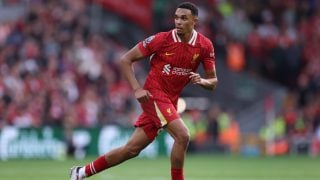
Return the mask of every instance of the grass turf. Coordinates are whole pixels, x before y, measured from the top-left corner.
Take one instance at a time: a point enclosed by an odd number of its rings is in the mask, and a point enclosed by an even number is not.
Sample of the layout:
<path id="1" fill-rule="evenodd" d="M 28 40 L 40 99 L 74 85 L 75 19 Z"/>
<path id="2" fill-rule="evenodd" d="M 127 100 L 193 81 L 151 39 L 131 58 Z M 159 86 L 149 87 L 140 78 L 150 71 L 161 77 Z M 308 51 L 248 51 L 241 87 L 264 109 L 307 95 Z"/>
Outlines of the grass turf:
<path id="1" fill-rule="evenodd" d="M 305 156 L 259 157 L 247 158 L 239 156 L 196 155 L 188 155 L 186 162 L 185 175 L 186 180 L 320 180 L 320 158 L 312 158 Z M 74 165 L 82 165 L 93 159 L 78 160 L 68 159 L 63 161 L 47 160 L 18 160 L 0 161 L 0 179 L 7 180 L 58 180 L 68 179 L 69 168 Z M 170 166 L 168 157 L 160 157 L 155 159 L 135 158 L 119 166 L 110 169 L 87 179 L 94 180 L 170 180 Z"/>

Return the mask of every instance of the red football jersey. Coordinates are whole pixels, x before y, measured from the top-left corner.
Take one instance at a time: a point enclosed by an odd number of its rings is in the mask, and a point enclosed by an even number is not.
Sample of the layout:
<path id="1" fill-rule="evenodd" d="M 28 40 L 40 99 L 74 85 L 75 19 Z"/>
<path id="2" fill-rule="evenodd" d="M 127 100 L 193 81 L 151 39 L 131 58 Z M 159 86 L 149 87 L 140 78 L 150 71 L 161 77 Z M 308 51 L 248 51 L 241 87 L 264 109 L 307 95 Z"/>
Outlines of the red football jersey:
<path id="1" fill-rule="evenodd" d="M 202 63 L 205 70 L 213 70 L 215 61 L 214 56 L 214 49 L 210 40 L 201 34 L 194 30 L 192 36 L 192 37 L 188 43 L 181 42 L 181 41 L 175 29 L 167 32 L 161 32 L 146 39 L 138 44 L 138 46 L 142 53 L 145 57 L 150 56 L 150 63 L 151 67 L 145 83 L 144 88 L 150 91 L 154 98 L 163 101 L 170 101 L 176 106 L 178 98 L 182 90 L 190 80 L 189 77 L 190 72 L 195 72 L 197 69 L 200 63 Z"/>

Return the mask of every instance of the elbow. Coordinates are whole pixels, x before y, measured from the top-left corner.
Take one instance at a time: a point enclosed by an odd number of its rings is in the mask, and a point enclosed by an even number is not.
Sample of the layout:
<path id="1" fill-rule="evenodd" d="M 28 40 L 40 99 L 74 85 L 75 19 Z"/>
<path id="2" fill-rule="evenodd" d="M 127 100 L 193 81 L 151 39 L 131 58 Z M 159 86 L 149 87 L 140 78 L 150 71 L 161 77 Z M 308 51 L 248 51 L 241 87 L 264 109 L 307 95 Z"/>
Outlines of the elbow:
<path id="1" fill-rule="evenodd" d="M 200 84 L 203 88 L 209 90 L 213 90 L 211 91 L 215 90 L 218 82 L 217 78 L 213 78 L 211 79 L 207 79 L 203 81 L 204 82 Z"/>
<path id="2" fill-rule="evenodd" d="M 125 56 L 121 56 L 120 61 L 119 59 L 120 65 L 122 68 L 126 63 L 127 65 L 127 61 L 125 57 Z"/>
<path id="3" fill-rule="evenodd" d="M 208 90 L 213 90 L 211 91 L 215 90 L 218 82 L 217 80 L 213 80 L 215 81 L 211 81 L 205 84 L 200 85 L 205 89 Z"/>
<path id="4" fill-rule="evenodd" d="M 213 91 L 216 89 L 216 85 L 213 85 L 208 88 L 206 89 Z"/>
<path id="5" fill-rule="evenodd" d="M 131 63 L 128 58 L 124 55 L 122 56 L 121 57 L 119 61 L 121 62 L 119 62 L 120 66 L 121 69 L 125 69 L 127 66 L 131 66 Z"/>
<path id="6" fill-rule="evenodd" d="M 218 80 L 216 77 L 212 84 L 210 88 L 210 90 L 215 90 L 217 86 L 218 82 Z"/>
<path id="7" fill-rule="evenodd" d="M 211 89 L 213 91 L 216 89 L 217 85 L 213 85 Z"/>

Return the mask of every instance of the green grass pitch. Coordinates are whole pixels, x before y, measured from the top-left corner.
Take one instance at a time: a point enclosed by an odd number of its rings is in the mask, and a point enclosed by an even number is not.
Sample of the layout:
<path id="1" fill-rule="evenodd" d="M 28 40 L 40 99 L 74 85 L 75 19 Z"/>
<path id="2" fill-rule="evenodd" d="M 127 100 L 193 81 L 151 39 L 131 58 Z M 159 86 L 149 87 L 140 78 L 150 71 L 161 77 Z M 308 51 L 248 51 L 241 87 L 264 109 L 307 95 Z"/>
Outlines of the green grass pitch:
<path id="1" fill-rule="evenodd" d="M 257 157 L 247 158 L 239 156 L 196 155 L 188 155 L 186 162 L 185 175 L 185 180 L 320 180 L 320 158 L 312 158 L 305 156 L 262 157 Z M 65 180 L 69 179 L 69 168 L 74 165 L 82 165 L 93 159 L 88 158 L 80 161 L 79 160 L 69 159 L 61 161 L 51 160 L 18 160 L 0 161 L 0 180 Z M 153 159 L 136 158 L 126 162 L 119 166 L 110 169 L 88 179 L 91 180 L 170 180 L 170 166 L 168 157 L 161 157 Z"/>

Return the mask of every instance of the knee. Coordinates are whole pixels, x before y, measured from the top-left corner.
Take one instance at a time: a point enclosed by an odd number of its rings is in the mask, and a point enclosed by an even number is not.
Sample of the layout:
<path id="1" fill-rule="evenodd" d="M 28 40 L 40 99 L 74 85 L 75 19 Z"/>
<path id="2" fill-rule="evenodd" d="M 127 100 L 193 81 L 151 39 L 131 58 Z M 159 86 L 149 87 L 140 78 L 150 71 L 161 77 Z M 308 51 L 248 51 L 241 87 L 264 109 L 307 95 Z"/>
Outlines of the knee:
<path id="1" fill-rule="evenodd" d="M 190 139 L 190 135 L 188 131 L 184 131 L 186 132 L 182 132 L 178 134 L 177 135 L 175 139 L 176 142 L 181 145 L 187 147 L 189 143 Z"/>

